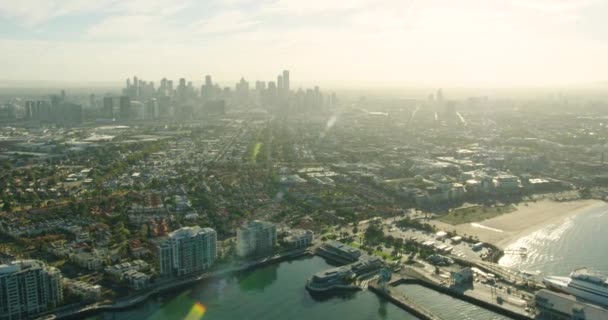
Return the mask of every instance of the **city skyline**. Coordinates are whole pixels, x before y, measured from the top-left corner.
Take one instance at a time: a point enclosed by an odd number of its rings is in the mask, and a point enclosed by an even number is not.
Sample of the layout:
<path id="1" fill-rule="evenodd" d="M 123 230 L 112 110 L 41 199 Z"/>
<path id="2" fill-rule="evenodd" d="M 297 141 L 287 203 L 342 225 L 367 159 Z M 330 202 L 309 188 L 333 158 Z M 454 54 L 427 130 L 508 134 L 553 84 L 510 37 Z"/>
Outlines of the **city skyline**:
<path id="1" fill-rule="evenodd" d="M 285 320 L 333 319 L 368 320 L 439 319 L 608 320 L 608 256 L 603 255 L 608 238 L 608 111 L 608 0 L 328 0 L 169 0 L 0 0 L 0 290 L 0 320 L 43 319 L 252 319 Z"/>
<path id="2" fill-rule="evenodd" d="M 333 82 L 348 81 L 363 84 L 437 83 L 547 85 L 579 84 L 605 81 L 608 64 L 601 58 L 607 54 L 606 31 L 601 28 L 602 18 L 608 10 L 608 4 L 593 0 L 523 1 L 486 2 L 469 0 L 456 3 L 445 1 L 388 1 L 379 7 L 368 1 L 330 2 L 312 1 L 305 4 L 294 1 L 211 1 L 203 4 L 187 1 L 171 6 L 159 1 L 140 1 L 125 3 L 107 0 L 94 2 L 82 1 L 27 1 L 0 4 L 0 46 L 4 52 L 0 62 L 5 72 L 1 80 L 26 81 L 36 80 L 76 82 L 83 81 L 112 81 L 130 74 L 140 74 L 143 78 L 180 77 L 198 79 L 200 74 L 214 74 L 219 79 L 237 80 L 244 75 L 257 79 L 268 79 L 276 76 L 273 71 L 281 67 L 298 71 L 298 78 L 306 82 L 315 80 L 322 85 Z M 163 74 L 170 65 L 171 74 Z"/>

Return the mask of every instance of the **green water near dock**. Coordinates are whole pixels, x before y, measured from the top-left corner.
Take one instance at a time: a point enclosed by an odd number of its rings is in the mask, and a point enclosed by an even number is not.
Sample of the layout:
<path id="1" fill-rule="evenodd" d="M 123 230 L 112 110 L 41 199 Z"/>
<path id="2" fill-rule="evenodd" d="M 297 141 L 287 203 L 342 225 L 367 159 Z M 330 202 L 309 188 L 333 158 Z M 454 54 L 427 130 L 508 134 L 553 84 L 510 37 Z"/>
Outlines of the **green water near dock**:
<path id="1" fill-rule="evenodd" d="M 237 319 L 292 319 L 296 320 L 325 319 L 341 319 L 358 320 L 385 319 L 389 320 L 404 319 L 417 319 L 401 309 L 377 297 L 374 293 L 367 291 L 346 292 L 336 295 L 312 295 L 304 288 L 306 279 L 316 272 L 332 267 L 321 257 L 304 257 L 291 261 L 283 262 L 236 274 L 222 279 L 211 279 L 200 283 L 180 292 L 160 296 L 128 310 L 101 314 L 90 319 L 113 319 L 122 320 L 145 319 L 208 319 L 212 320 Z M 194 317 L 197 313 L 196 303 L 202 304 L 206 310 L 203 316 Z"/>
<path id="2" fill-rule="evenodd" d="M 509 320 L 510 318 L 479 307 L 458 299 L 419 285 L 399 285 L 394 289 L 402 292 L 415 302 L 443 319 L 475 320 L 479 319 L 490 320 Z"/>
<path id="3" fill-rule="evenodd" d="M 376 319 L 416 319 L 412 315 L 381 299 L 369 291 L 351 292 L 328 296 L 311 296 L 304 288 L 306 279 L 316 272 L 332 267 L 321 257 L 306 257 L 270 265 L 245 272 L 240 272 L 228 277 L 204 281 L 184 290 L 154 298 L 129 310 L 99 314 L 91 319 L 113 319 L 122 320 L 145 319 L 191 319 L 193 307 L 199 302 L 207 308 L 204 315 L 195 319 L 266 319 L 270 320 L 287 319 L 301 320 L 320 319 L 347 319 L 351 320 Z M 504 266 L 526 270 L 539 270 L 551 275 L 566 275 L 577 266 L 588 266 L 608 274 L 608 256 L 604 254 L 608 236 L 605 227 L 608 223 L 608 205 L 589 210 L 562 223 L 551 225 L 522 238 L 511 246 L 528 248 L 528 256 L 506 256 L 500 261 Z M 402 290 L 415 301 L 444 319 L 507 319 L 500 315 L 420 286 L 401 287 L 397 290 Z"/>

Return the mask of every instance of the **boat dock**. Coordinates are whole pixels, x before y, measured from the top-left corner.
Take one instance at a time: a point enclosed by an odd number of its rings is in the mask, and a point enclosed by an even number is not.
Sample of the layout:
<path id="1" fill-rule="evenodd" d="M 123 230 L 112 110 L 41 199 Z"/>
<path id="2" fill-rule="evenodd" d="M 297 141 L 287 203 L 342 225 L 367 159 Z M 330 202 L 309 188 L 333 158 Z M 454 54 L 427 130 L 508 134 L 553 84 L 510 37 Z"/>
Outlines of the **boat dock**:
<path id="1" fill-rule="evenodd" d="M 517 308 L 486 299 L 474 294 L 460 292 L 435 282 L 427 276 L 411 268 L 408 268 L 399 274 L 393 274 L 392 281 L 386 284 L 384 289 L 379 286 L 376 282 L 370 283 L 368 287 L 371 291 L 384 298 L 390 301 L 399 307 L 423 319 L 441 319 L 427 309 L 419 305 L 404 293 L 393 288 L 402 285 L 420 285 L 452 297 L 500 314 L 519 320 L 532 320 L 533 318 L 522 309 Z"/>
<path id="2" fill-rule="evenodd" d="M 441 320 L 443 319 L 434 314 L 429 310 L 420 305 L 415 302 L 405 294 L 396 290 L 392 286 L 388 286 L 384 289 L 378 286 L 377 282 L 373 282 L 368 284 L 368 289 L 376 294 L 381 297 L 391 302 L 402 309 L 406 310 L 409 313 L 423 320 Z"/>

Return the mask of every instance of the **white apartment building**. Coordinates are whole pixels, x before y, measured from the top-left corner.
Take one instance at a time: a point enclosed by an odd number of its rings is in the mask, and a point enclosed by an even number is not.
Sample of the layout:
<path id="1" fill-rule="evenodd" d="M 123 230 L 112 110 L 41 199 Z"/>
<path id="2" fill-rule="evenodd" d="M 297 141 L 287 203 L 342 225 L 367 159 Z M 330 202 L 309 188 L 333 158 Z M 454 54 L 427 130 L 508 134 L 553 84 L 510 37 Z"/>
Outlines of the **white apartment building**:
<path id="1" fill-rule="evenodd" d="M 6 264 L 0 265 L 0 320 L 28 319 L 57 305 L 63 300 L 63 293 L 61 283 L 61 274 L 59 270 L 55 268 L 46 266 L 42 261 L 34 260 L 19 260 Z"/>
<path id="2" fill-rule="evenodd" d="M 184 227 L 174 231 L 158 245 L 159 267 L 160 276 L 170 276 L 174 275 L 179 276 L 200 272 L 210 268 L 214 263 L 217 256 L 217 234 L 214 229 L 195 226 L 193 227 Z"/>
<path id="3" fill-rule="evenodd" d="M 274 224 L 257 220 L 244 223 L 237 231 L 237 255 L 240 257 L 256 257 L 273 254 L 272 253 L 277 243 L 277 230 Z"/>

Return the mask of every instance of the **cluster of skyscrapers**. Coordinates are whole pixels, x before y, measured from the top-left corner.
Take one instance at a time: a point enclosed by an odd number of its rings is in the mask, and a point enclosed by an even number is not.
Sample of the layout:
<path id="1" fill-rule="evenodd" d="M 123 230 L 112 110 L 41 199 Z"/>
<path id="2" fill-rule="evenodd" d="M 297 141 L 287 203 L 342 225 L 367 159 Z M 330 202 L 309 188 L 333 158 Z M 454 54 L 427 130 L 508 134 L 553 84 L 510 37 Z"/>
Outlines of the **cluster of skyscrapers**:
<path id="1" fill-rule="evenodd" d="M 148 81 L 135 77 L 127 79 L 120 95 L 106 95 L 100 98 L 92 94 L 88 96 L 88 104 L 73 103 L 73 101 L 83 102 L 78 98 L 68 101 L 64 90 L 59 94 L 53 95 L 47 100 L 38 100 L 26 101 L 23 113 L 16 112 L 14 106 L 1 108 L 0 115 L 4 118 L 18 118 L 43 124 L 77 125 L 85 121 L 106 121 L 127 123 L 131 121 L 152 121 L 160 119 L 178 120 L 203 119 L 209 116 L 223 115 L 227 108 L 235 110 L 263 110 L 279 115 L 287 115 L 307 113 L 317 114 L 321 111 L 332 109 L 338 102 L 335 94 L 324 94 L 317 85 L 313 88 L 293 90 L 289 70 L 284 70 L 272 81 L 257 81 L 252 85 L 242 77 L 233 87 L 223 87 L 214 82 L 211 75 L 206 75 L 200 89 L 195 87 L 192 82 L 181 77 L 175 85 L 173 80 L 163 78 L 157 87 L 153 81 Z"/>
<path id="2" fill-rule="evenodd" d="M 83 120 L 83 109 L 81 105 L 73 103 L 67 102 L 66 99 L 65 91 L 61 91 L 61 95 L 52 95 L 50 101 L 39 100 L 37 101 L 26 101 L 25 108 L 25 114 L 26 120 L 35 121 L 46 123 L 69 124 L 73 125 L 80 124 Z"/>
<path id="3" fill-rule="evenodd" d="M 184 78 L 180 78 L 176 86 L 174 81 L 162 78 L 158 87 L 151 81 L 146 81 L 135 77 L 126 80 L 126 84 L 121 97 L 104 97 L 103 117 L 121 120 L 150 120 L 169 117 L 180 119 L 202 118 L 210 114 L 223 114 L 227 106 L 237 109 L 259 108 L 274 112 L 282 112 L 307 111 L 316 112 L 324 108 L 334 106 L 337 100 L 335 94 L 324 96 L 319 87 L 291 91 L 290 76 L 289 70 L 284 70 L 275 81 L 256 81 L 254 88 L 243 78 L 232 87 L 221 87 L 218 83 L 214 83 L 211 75 L 206 75 L 200 89 L 195 88 L 192 81 L 188 81 Z"/>

